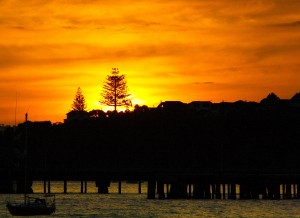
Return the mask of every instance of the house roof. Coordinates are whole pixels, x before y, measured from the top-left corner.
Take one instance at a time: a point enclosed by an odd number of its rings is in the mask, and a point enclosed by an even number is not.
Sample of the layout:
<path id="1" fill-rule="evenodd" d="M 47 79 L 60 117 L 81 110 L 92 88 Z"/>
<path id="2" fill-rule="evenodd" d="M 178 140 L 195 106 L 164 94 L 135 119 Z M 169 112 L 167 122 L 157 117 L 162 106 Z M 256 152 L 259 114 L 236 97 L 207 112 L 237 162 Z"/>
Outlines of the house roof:
<path id="1" fill-rule="evenodd" d="M 186 104 L 180 101 L 164 101 L 166 102 L 161 102 L 158 106 L 158 108 L 176 109 L 178 109 L 182 108 L 186 106 Z"/>
<path id="2" fill-rule="evenodd" d="M 299 92 L 295 94 L 291 99 L 292 102 L 295 103 L 300 103 L 300 92 Z"/>

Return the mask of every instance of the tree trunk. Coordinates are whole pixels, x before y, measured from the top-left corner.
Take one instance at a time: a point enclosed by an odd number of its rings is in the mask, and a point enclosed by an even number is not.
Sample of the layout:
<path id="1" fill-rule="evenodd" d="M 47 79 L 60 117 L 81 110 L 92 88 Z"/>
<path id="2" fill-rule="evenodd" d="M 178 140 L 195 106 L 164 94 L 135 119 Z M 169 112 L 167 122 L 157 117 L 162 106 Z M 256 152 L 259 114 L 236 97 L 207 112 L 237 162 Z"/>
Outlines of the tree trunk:
<path id="1" fill-rule="evenodd" d="M 116 113 L 117 109 L 116 111 L 117 103 L 117 96 L 116 83 L 116 79 L 115 77 L 114 84 L 114 110 Z"/>

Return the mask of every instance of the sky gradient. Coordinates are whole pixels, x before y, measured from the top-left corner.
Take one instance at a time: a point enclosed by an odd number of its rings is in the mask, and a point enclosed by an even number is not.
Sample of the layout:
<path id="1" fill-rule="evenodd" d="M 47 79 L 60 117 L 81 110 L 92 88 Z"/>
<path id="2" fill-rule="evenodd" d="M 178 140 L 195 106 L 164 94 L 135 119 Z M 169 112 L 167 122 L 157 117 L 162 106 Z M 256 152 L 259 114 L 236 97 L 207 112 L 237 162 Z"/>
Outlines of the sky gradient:
<path id="1" fill-rule="evenodd" d="M 108 109 L 99 104 L 100 93 L 105 79 L 111 68 L 118 67 L 121 73 L 126 74 L 128 86 L 133 98 L 133 104 L 156 106 L 162 101 L 177 100 L 188 102 L 195 100 L 209 100 L 214 102 L 244 100 L 251 101 L 259 101 L 273 91 L 281 98 L 291 98 L 300 89 L 300 0 L 216 0 L 132 1 L 126 0 L 114 2 L 101 0 L 46 1 L 42 0 L 0 0 L 0 124 L 14 124 L 16 111 L 17 123 L 24 121 L 24 114 L 28 111 L 30 120 L 50 120 L 54 122 L 62 122 L 70 110 L 77 88 L 80 86 L 86 99 L 88 110 L 97 109 Z"/>

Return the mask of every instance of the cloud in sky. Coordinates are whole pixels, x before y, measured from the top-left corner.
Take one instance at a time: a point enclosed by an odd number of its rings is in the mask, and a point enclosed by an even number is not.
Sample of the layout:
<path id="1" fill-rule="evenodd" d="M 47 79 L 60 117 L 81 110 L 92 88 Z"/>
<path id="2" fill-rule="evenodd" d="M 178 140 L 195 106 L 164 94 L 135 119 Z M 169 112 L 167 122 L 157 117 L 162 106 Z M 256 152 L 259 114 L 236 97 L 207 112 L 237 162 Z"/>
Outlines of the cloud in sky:
<path id="1" fill-rule="evenodd" d="M 33 0 L 24 1 L 10 0 L 1 0 L 0 7 L 0 85 L 1 100 L 8 103 L 4 106 L 0 106 L 0 112 L 7 113 L 9 104 L 13 112 L 14 96 L 16 91 L 25 96 L 22 102 L 31 101 L 32 108 L 43 107 L 43 114 L 32 109 L 33 119 L 50 119 L 54 121 L 61 121 L 69 109 L 77 87 L 81 85 L 90 108 L 102 106 L 97 104 L 102 83 L 112 67 L 119 67 L 120 72 L 126 73 L 129 87 L 137 103 L 156 105 L 162 100 L 180 100 L 185 102 L 193 100 L 232 101 L 240 99 L 258 101 L 271 92 L 275 92 L 282 98 L 290 97 L 299 90 L 300 76 L 299 72 L 300 38 L 300 1 L 290 0 L 234 0 L 220 1 L 200 0 L 150 1 L 146 0 L 138 1 L 123 0 L 118 3 L 100 0 L 51 1 Z M 4 115 L 0 119 L 0 123 L 11 123 L 11 119 Z M 47 110 L 49 103 L 54 104 L 57 110 Z"/>

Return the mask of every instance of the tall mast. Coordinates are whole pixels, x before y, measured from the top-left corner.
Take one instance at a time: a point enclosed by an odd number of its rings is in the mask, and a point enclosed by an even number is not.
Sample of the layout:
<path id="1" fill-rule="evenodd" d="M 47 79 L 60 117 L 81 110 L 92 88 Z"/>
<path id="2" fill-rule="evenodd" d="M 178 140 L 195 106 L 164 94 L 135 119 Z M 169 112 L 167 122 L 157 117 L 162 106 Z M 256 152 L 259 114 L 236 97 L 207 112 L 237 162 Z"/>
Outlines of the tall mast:
<path id="1" fill-rule="evenodd" d="M 16 96 L 15 109 L 15 129 L 16 127 L 16 121 L 17 107 L 17 93 L 16 91 Z"/>
<path id="2" fill-rule="evenodd" d="M 28 160 L 27 149 L 28 151 L 28 115 L 26 112 L 25 117 L 25 146 L 24 153 L 25 167 L 24 172 L 25 170 L 25 174 L 24 178 L 25 176 L 24 189 L 24 203 L 26 206 L 27 202 L 27 182 Z"/>

